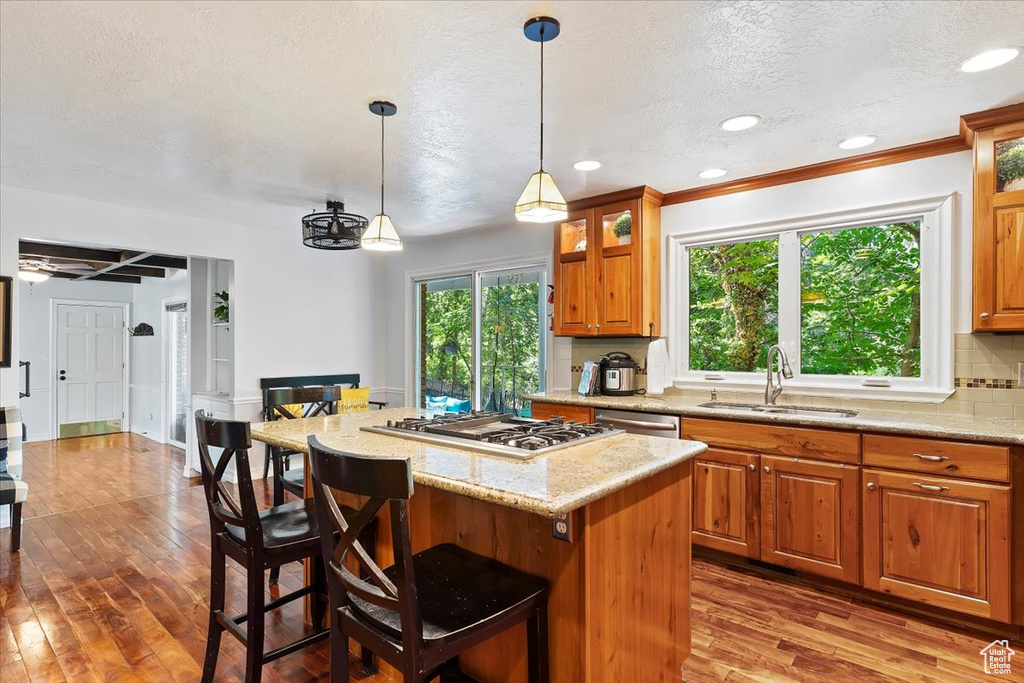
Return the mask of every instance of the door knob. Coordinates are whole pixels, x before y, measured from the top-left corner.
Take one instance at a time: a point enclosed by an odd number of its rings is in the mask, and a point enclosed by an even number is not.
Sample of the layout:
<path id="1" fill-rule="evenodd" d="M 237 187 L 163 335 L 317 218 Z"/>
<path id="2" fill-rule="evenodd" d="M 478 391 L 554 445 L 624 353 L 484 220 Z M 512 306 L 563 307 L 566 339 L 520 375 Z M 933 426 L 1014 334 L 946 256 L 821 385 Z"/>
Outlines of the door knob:
<path id="1" fill-rule="evenodd" d="M 762 470 L 766 473 L 770 473 L 770 467 L 768 466 L 764 466 Z"/>
<path id="2" fill-rule="evenodd" d="M 982 312 L 979 317 L 983 320 L 985 320 L 989 318 L 989 313 L 987 312 Z"/>
<path id="3" fill-rule="evenodd" d="M 866 486 L 868 490 L 874 490 L 875 488 L 875 484 L 872 482 L 868 482 Z"/>
<path id="4" fill-rule="evenodd" d="M 63 375 L 59 376 L 59 381 L 66 381 L 66 376 Z"/>
<path id="5" fill-rule="evenodd" d="M 756 468 L 756 466 L 752 463 L 748 465 L 748 467 L 750 471 L 754 471 Z"/>

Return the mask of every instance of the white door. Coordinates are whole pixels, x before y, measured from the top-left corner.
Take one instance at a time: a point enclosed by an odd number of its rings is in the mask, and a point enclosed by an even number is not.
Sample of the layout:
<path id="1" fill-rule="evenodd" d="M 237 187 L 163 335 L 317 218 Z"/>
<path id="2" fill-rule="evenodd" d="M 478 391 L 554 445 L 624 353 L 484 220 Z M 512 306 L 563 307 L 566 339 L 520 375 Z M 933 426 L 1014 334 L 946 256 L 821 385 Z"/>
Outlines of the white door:
<path id="1" fill-rule="evenodd" d="M 124 410 L 124 311 L 122 307 L 57 304 L 57 346 L 56 367 L 58 439 L 123 431 Z"/>

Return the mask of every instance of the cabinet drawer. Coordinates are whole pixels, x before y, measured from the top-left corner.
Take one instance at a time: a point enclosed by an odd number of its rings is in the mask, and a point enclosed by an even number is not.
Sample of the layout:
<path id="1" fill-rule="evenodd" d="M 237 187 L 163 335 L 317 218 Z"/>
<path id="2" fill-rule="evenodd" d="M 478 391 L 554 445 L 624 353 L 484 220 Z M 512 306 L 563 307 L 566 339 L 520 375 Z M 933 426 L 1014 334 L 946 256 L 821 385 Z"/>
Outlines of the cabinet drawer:
<path id="1" fill-rule="evenodd" d="M 1005 482 L 1009 481 L 1009 447 L 944 441 L 931 439 L 868 434 L 863 437 L 863 456 L 865 465 L 934 474 Z"/>
<path id="2" fill-rule="evenodd" d="M 587 407 L 562 404 L 546 403 L 533 400 L 531 408 L 531 417 L 534 419 L 548 419 L 554 417 L 561 417 L 567 420 L 589 423 L 593 423 L 593 410 Z"/>
<path id="3" fill-rule="evenodd" d="M 850 464 L 860 464 L 860 435 L 855 433 L 757 424 L 722 420 L 684 419 L 682 425 L 682 438 L 701 441 L 714 446 L 777 455 L 789 455 Z"/>

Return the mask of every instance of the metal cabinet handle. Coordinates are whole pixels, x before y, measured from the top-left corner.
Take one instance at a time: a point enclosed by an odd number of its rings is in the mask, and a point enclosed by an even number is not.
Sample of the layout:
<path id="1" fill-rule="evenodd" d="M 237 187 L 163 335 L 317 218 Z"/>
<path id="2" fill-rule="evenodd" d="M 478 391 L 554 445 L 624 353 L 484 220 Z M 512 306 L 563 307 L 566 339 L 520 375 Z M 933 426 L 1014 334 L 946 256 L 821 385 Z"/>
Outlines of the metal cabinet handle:
<path id="1" fill-rule="evenodd" d="M 938 492 L 950 490 L 948 486 L 939 486 L 923 484 L 917 482 L 913 482 L 913 486 L 917 487 L 923 490 Z"/>
<path id="2" fill-rule="evenodd" d="M 874 490 L 876 486 L 873 482 L 868 482 L 866 486 L 868 490 Z"/>
<path id="3" fill-rule="evenodd" d="M 770 473 L 770 467 L 766 465 L 766 466 L 763 467 L 763 471 L 766 473 Z"/>
<path id="4" fill-rule="evenodd" d="M 600 329 L 600 324 L 596 324 L 596 329 Z"/>
<path id="5" fill-rule="evenodd" d="M 25 368 L 25 392 L 19 392 L 19 398 L 24 398 L 31 397 L 31 386 L 30 373 L 31 361 L 19 361 L 19 366 Z"/>
<path id="6" fill-rule="evenodd" d="M 598 416 L 595 421 L 602 424 L 608 424 L 613 426 L 618 425 L 635 428 L 664 431 L 676 431 L 679 427 L 673 423 L 660 423 L 603 416 Z"/>
<path id="7" fill-rule="evenodd" d="M 914 452 L 913 456 L 922 460 L 932 462 L 942 462 L 947 460 L 950 458 L 947 456 L 940 456 L 915 453 Z"/>
<path id="8" fill-rule="evenodd" d="M 586 328 L 587 330 L 591 329 L 592 325 L 588 324 Z"/>
<path id="9" fill-rule="evenodd" d="M 756 466 L 752 463 L 748 465 L 748 467 L 750 471 L 754 471 L 756 470 Z"/>
<path id="10" fill-rule="evenodd" d="M 979 317 L 983 320 L 985 320 L 989 318 L 989 313 L 987 312 L 982 312 Z"/>

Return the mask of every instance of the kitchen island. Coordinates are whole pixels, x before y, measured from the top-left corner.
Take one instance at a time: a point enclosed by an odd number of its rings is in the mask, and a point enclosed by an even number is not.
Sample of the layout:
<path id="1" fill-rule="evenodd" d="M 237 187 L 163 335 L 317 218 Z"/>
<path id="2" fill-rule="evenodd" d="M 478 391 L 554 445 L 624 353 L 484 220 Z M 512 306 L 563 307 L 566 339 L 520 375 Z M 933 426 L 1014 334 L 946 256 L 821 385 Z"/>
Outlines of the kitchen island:
<path id="1" fill-rule="evenodd" d="M 690 540 L 692 459 L 707 450 L 703 443 L 620 433 L 523 461 L 368 432 L 359 429 L 414 415 L 415 410 L 402 408 L 356 414 L 282 421 L 252 425 L 253 439 L 305 453 L 307 435 L 314 434 L 328 447 L 366 455 L 410 457 L 416 489 L 409 506 L 414 551 L 449 541 L 550 580 L 549 637 L 552 682 L 681 680 L 681 667 L 690 650 Z M 522 625 L 475 648 L 459 659 L 464 670 L 482 681 L 526 681 L 525 632 Z M 384 567 L 392 561 L 388 522 L 382 520 L 377 556 Z M 553 537 L 554 519 L 565 518 L 569 541 Z"/>

